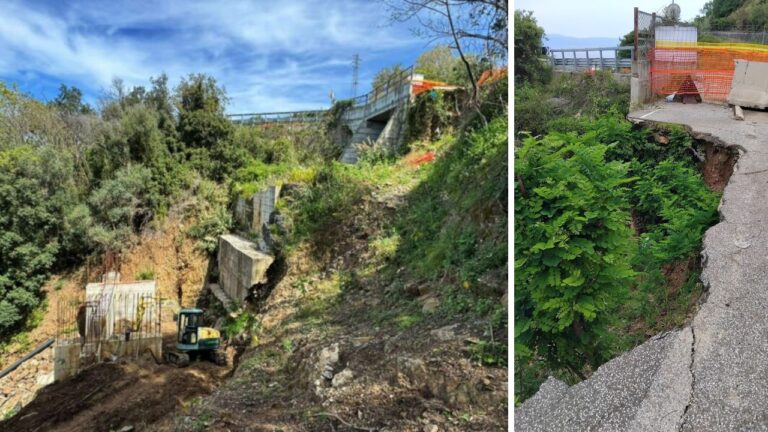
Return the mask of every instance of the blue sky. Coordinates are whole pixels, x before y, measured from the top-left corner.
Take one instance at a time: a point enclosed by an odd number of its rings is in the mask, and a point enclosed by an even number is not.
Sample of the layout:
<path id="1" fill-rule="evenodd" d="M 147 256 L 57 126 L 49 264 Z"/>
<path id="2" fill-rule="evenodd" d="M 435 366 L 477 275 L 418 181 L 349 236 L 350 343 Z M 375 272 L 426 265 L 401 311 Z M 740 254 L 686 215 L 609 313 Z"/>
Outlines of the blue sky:
<path id="1" fill-rule="evenodd" d="M 332 89 L 338 99 L 351 95 L 352 55 L 358 53 L 361 58 L 359 95 L 368 90 L 373 76 L 380 68 L 396 63 L 410 65 L 427 46 L 427 42 L 412 35 L 407 24 L 390 24 L 387 10 L 381 2 L 362 0 L 313 0 L 143 1 L 0 1 L 0 80 L 17 84 L 20 89 L 44 100 L 55 98 L 60 83 L 77 86 L 84 92 L 87 101 L 94 104 L 109 86 L 114 77 L 119 77 L 128 85 L 149 85 L 149 77 L 165 72 L 174 86 L 186 74 L 201 72 L 213 75 L 226 89 L 231 99 L 227 111 L 231 113 L 326 108 L 329 104 L 328 92 Z"/>
<path id="2" fill-rule="evenodd" d="M 673 2 L 673 0 L 587 0 L 578 1 L 570 0 L 514 0 L 514 8 L 533 11 L 539 25 L 543 27 L 547 34 L 584 38 L 608 38 L 616 41 L 633 28 L 633 9 L 637 6 L 640 10 L 650 13 L 656 12 L 660 13 L 664 7 Z M 688 21 L 698 15 L 707 0 L 674 0 L 681 7 L 681 18 Z"/>

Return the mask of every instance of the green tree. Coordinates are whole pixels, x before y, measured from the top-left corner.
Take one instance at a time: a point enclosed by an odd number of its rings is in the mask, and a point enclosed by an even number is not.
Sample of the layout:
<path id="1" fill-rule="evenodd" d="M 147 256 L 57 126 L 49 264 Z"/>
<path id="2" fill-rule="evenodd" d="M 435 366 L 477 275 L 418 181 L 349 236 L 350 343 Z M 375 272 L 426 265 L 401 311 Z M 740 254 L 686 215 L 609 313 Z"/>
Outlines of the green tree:
<path id="1" fill-rule="evenodd" d="M 221 180 L 245 164 L 247 157 L 244 149 L 232 145 L 233 124 L 224 116 L 224 106 L 227 101 L 225 90 L 218 86 L 214 78 L 203 74 L 191 74 L 180 83 L 176 89 L 175 99 L 179 117 L 178 131 L 181 144 L 186 150 L 186 155 L 192 166 L 210 178 Z"/>
<path id="2" fill-rule="evenodd" d="M 418 58 L 415 65 L 415 72 L 424 75 L 426 79 L 448 82 L 452 82 L 455 76 L 455 67 L 460 66 L 460 60 L 454 56 L 449 46 L 444 44 L 436 46 L 432 49 L 421 54 Z"/>
<path id="3" fill-rule="evenodd" d="M 634 35 L 635 37 L 634 29 L 626 34 L 621 38 L 620 38 L 618 46 L 622 47 L 625 46 L 630 46 L 634 47 Z M 631 51 L 618 51 L 618 57 L 623 59 L 627 58 L 631 58 Z"/>
<path id="4" fill-rule="evenodd" d="M 404 79 L 405 68 L 399 63 L 379 70 L 372 81 L 372 89 L 384 92 L 387 85 L 395 85 L 398 81 Z"/>
<path id="5" fill-rule="evenodd" d="M 59 88 L 59 93 L 56 98 L 48 103 L 52 106 L 62 112 L 69 114 L 88 114 L 93 113 L 93 109 L 87 104 L 82 101 L 82 94 L 81 90 L 74 86 L 69 87 L 62 83 Z"/>
<path id="6" fill-rule="evenodd" d="M 544 29 L 539 26 L 531 11 L 515 10 L 514 23 L 514 52 L 515 60 L 514 65 L 516 81 L 523 82 L 545 82 L 549 80 L 549 67 L 543 62 L 542 49 L 542 38 L 544 38 Z"/>
<path id="7" fill-rule="evenodd" d="M 0 142 L 0 206 L 3 210 L 0 214 L 0 335 L 4 335 L 15 328 L 39 302 L 40 288 L 59 259 L 59 253 L 73 245 L 72 239 L 65 236 L 63 222 L 78 200 L 73 180 L 73 164 L 68 154 L 58 152 L 51 146 L 38 147 L 30 145 L 7 147 Z M 70 221 L 79 226 L 83 221 Z"/>

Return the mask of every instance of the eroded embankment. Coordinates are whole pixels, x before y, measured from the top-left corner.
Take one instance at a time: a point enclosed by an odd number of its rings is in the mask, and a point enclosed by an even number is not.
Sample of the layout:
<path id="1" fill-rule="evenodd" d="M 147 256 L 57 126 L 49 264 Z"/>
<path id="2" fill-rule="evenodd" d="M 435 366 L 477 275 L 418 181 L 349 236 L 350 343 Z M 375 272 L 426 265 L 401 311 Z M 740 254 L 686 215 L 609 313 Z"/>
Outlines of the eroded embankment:
<path id="1" fill-rule="evenodd" d="M 627 353 L 603 365 L 591 378 L 571 387 L 551 378 L 543 385 L 538 393 L 516 410 L 515 425 L 517 430 L 634 430 L 641 431 L 696 430 L 751 430 L 768 424 L 768 420 L 761 408 L 768 400 L 768 375 L 764 366 L 768 360 L 768 269 L 765 258 L 768 254 L 765 229 L 768 224 L 768 203 L 766 189 L 768 185 L 768 148 L 758 137 L 768 134 L 768 113 L 749 112 L 745 122 L 734 121 L 727 107 L 706 104 L 694 105 L 668 104 L 664 108 L 632 113 L 630 119 L 637 122 L 661 122 L 681 124 L 697 139 L 711 142 L 712 167 L 706 162 L 702 168 L 712 188 L 722 184 L 728 173 L 728 158 L 718 153 L 737 150 L 740 155 L 724 190 L 719 209 L 721 222 L 710 228 L 705 235 L 702 256 L 703 271 L 701 279 L 707 290 L 707 299 L 701 301 L 699 310 L 689 326 L 659 335 Z M 715 163 L 720 158 L 726 163 Z"/>

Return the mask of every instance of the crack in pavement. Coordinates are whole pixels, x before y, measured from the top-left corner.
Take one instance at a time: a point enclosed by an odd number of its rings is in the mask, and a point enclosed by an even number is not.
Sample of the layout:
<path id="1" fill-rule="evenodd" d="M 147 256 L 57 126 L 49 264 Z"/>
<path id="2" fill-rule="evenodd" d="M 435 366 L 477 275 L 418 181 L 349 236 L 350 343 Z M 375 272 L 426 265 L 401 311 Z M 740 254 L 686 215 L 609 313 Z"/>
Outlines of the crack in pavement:
<path id="1" fill-rule="evenodd" d="M 691 325 L 690 328 L 692 336 L 689 370 L 691 377 L 691 383 L 689 397 L 688 402 L 680 418 L 681 422 L 680 424 L 679 431 L 682 432 L 687 424 L 687 418 L 686 416 L 693 402 L 696 382 L 696 377 L 694 367 L 695 361 L 695 357 L 696 335 L 693 325 Z"/>

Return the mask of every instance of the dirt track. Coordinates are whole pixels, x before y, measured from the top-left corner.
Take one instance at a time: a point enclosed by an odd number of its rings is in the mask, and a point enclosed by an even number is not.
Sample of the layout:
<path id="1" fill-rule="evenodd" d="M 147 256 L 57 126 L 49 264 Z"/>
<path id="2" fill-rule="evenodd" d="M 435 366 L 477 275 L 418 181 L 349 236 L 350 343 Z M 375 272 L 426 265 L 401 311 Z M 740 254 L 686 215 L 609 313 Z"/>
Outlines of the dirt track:
<path id="1" fill-rule="evenodd" d="M 140 363 L 116 364 L 100 364 L 86 370 L 70 380 L 53 384 L 43 389 L 34 401 L 25 407 L 14 417 L 0 424 L 0 431 L 18 432 L 33 431 L 105 431 L 116 430 L 129 425 L 140 431 L 193 397 L 210 393 L 230 370 L 205 362 L 196 362 L 184 369 L 144 361 Z"/>

